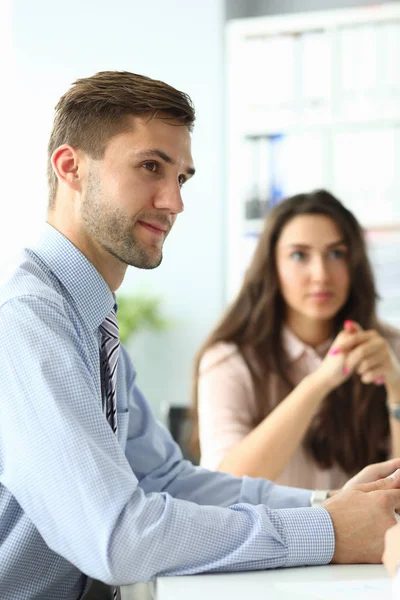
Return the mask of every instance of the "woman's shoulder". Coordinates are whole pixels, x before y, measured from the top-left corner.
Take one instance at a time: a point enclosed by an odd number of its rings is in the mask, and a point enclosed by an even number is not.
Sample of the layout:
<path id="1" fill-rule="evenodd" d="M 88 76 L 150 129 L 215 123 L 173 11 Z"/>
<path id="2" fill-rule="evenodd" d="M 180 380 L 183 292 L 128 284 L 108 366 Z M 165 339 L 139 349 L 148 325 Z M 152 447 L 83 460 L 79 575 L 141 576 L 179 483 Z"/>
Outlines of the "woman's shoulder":
<path id="1" fill-rule="evenodd" d="M 232 365 L 238 366 L 241 364 L 245 364 L 241 353 L 237 345 L 231 342 L 222 342 L 222 341 L 214 344 L 206 350 L 201 358 L 199 368 L 200 374 L 221 364 L 233 366 Z"/>

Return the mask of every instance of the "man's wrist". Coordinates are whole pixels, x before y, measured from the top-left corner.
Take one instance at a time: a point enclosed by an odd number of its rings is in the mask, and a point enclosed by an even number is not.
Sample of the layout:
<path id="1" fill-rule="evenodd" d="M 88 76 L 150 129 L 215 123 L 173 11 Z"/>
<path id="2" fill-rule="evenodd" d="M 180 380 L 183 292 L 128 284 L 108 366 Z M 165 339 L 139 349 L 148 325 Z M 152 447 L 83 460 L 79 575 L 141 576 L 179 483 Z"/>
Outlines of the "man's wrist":
<path id="1" fill-rule="evenodd" d="M 328 490 L 328 495 L 327 497 L 328 499 L 332 497 L 337 494 L 340 490 L 338 489 L 334 489 L 336 490 Z"/>
<path id="2" fill-rule="evenodd" d="M 313 490 L 311 494 L 310 503 L 311 507 L 315 507 L 319 506 L 328 499 L 329 495 L 329 490 Z"/>

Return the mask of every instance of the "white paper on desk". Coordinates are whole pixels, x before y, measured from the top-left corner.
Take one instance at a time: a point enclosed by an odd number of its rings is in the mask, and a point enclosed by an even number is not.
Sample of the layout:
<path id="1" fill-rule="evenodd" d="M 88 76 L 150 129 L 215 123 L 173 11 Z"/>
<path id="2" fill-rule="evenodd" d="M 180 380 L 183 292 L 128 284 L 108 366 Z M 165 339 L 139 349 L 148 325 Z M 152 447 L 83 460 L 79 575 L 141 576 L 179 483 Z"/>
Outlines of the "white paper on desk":
<path id="1" fill-rule="evenodd" d="M 339 581 L 319 582 L 318 581 L 303 583 L 285 583 L 275 584 L 277 590 L 284 592 L 290 593 L 293 599 L 306 597 L 310 600 L 333 600 L 350 598 L 353 600 L 375 600 L 390 599 L 392 587 L 392 583 L 390 579 L 380 579 Z"/>

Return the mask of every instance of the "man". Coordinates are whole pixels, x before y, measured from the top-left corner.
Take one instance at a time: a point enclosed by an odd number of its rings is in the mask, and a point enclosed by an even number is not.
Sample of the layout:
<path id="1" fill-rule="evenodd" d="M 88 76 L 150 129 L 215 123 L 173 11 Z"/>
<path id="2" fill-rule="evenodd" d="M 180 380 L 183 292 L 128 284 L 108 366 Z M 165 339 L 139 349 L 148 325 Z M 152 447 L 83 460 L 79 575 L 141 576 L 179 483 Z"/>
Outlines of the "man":
<path id="1" fill-rule="evenodd" d="M 310 508 L 310 491 L 280 487 L 261 479 L 237 478 L 196 468 L 186 461 L 166 430 L 156 422 L 135 382 L 135 372 L 125 349 L 119 346 L 114 293 L 122 283 L 128 265 L 152 269 L 161 262 L 163 244 L 183 206 L 181 187 L 194 173 L 189 135 L 195 116 L 189 97 L 166 84 L 126 72 L 105 72 L 77 81 L 59 101 L 49 145 L 49 179 L 50 199 L 46 231 L 37 246 L 26 250 L 21 264 L 0 295 L 1 375 L 0 436 L 0 599 L 76 600 L 84 596 L 94 578 L 115 587 L 164 575 L 256 569 L 335 562 L 380 562 L 384 533 L 394 522 L 393 510 L 400 505 L 400 476 L 366 484 L 399 468 L 399 460 L 368 467 L 343 490 L 320 507 Z"/>

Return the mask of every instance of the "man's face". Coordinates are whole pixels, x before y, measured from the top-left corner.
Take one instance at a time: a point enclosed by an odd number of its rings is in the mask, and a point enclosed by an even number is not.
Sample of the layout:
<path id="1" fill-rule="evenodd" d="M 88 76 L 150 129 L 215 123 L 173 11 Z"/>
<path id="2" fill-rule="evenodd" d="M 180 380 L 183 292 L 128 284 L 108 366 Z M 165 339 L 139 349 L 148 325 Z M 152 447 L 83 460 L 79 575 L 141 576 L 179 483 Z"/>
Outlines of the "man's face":
<path id="1" fill-rule="evenodd" d="M 176 219 L 178 213 L 183 210 L 181 187 L 194 173 L 190 135 L 187 127 L 170 120 L 163 120 L 161 115 L 148 121 L 147 117 L 132 117 L 132 128 L 111 138 L 106 145 L 104 156 L 98 160 L 88 158 L 88 169 L 87 180 L 80 207 L 80 220 L 86 234 L 95 243 L 125 264 L 147 269 L 156 268 L 161 262 L 163 244 Z"/>

